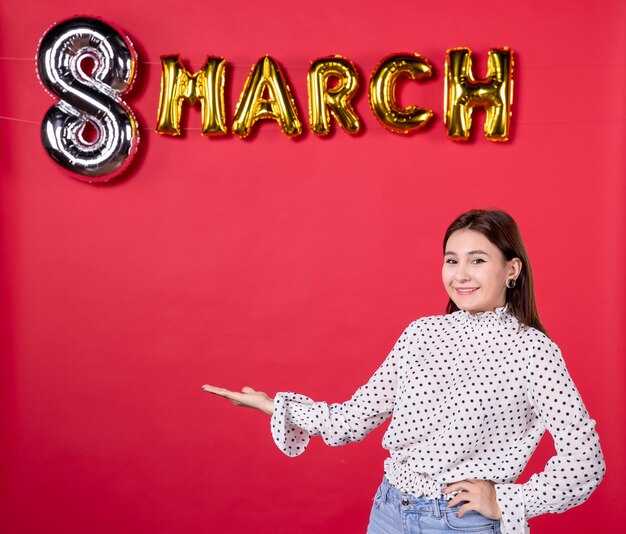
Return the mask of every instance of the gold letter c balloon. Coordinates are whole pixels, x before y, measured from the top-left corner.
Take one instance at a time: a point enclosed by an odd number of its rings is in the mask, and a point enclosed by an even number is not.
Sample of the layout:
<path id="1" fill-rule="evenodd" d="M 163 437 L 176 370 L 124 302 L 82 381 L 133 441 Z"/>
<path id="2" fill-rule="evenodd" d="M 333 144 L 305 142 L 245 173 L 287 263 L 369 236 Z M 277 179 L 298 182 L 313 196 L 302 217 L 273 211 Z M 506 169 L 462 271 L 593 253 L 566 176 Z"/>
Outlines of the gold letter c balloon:
<path id="1" fill-rule="evenodd" d="M 370 83 L 369 99 L 371 108 L 375 116 L 383 126 L 394 133 L 405 134 L 424 127 L 433 116 L 433 112 L 429 109 L 411 105 L 403 109 L 396 101 L 395 89 L 397 81 L 400 76 L 405 76 L 418 81 L 429 78 L 432 72 L 432 68 L 428 61 L 417 54 L 399 54 L 389 56 L 382 60 L 373 73 Z"/>

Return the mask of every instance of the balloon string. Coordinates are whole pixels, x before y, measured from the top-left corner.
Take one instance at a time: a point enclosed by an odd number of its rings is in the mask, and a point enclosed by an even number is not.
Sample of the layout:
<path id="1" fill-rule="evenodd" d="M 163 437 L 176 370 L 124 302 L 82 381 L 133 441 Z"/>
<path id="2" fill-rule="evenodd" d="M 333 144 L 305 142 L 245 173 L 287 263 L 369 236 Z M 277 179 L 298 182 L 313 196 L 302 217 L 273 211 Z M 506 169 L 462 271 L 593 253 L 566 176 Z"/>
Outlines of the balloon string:
<path id="1" fill-rule="evenodd" d="M 36 62 L 36 58 L 32 57 L 0 57 L 0 61 L 31 61 L 34 63 Z M 295 65 L 288 65 L 281 63 L 282 66 L 291 70 L 308 70 L 309 66 Z M 250 69 L 255 63 L 245 64 L 234 64 L 227 61 L 227 65 L 231 67 L 244 68 Z M 161 61 L 145 61 L 141 60 L 137 62 L 142 65 L 161 65 Z M 183 62 L 187 62 L 184 59 Z"/>
<path id="2" fill-rule="evenodd" d="M 531 120 L 527 121 L 516 121 L 515 125 L 537 125 L 560 124 L 592 123 L 607 122 L 613 122 L 626 121 L 626 117 L 600 117 L 602 118 L 576 119 L 568 119 L 548 121 L 535 121 Z M 0 120 L 19 122 L 31 124 L 40 125 L 42 121 L 36 121 L 14 117 L 4 116 L 0 116 Z M 189 131 L 201 131 L 202 128 L 198 127 L 184 127 L 180 130 Z M 154 128 L 146 127 L 140 127 L 139 131 L 154 131 Z M 375 125 L 379 130 L 384 130 L 386 129 L 379 125 Z"/>
<path id="3" fill-rule="evenodd" d="M 42 121 L 36 121 L 18 118 L 16 117 L 0 116 L 0 120 L 19 122 L 30 124 L 40 125 Z M 192 131 L 199 131 L 203 128 L 197 127 L 190 127 L 188 128 L 181 128 L 181 130 Z M 139 130 L 142 131 L 153 131 L 153 128 L 145 127 L 140 127 Z"/>
<path id="4" fill-rule="evenodd" d="M 42 121 L 36 121 L 14 117 L 4 116 L 0 116 L 0 120 L 19 122 L 30 124 L 40 125 Z M 190 131 L 200 131 L 203 129 L 199 127 L 189 127 L 187 128 L 181 128 L 181 130 Z M 142 131 L 154 131 L 154 128 L 146 127 L 140 127 L 139 130 Z"/>
<path id="5" fill-rule="evenodd" d="M 524 70 L 531 69 L 562 68 L 574 68 L 578 69 L 580 65 L 560 64 L 528 64 L 524 63 Z M 590 64 L 586 64 L 586 67 L 615 67 L 626 66 L 626 61 L 621 62 L 613 62 Z M 36 57 L 0 57 L 0 61 L 36 61 Z M 282 66 L 287 69 L 302 70 L 308 70 L 309 67 L 301 64 L 287 64 L 279 61 Z M 235 64 L 231 63 L 225 58 L 228 65 L 234 67 L 250 68 L 257 62 L 253 61 L 245 64 Z M 148 65 L 161 65 L 161 61 L 147 61 L 141 60 L 137 63 Z M 310 62 L 317 58 L 305 60 L 304 62 Z M 276 59 L 276 57 L 269 55 L 274 59 Z M 183 62 L 187 61 L 184 57 Z"/>
<path id="6" fill-rule="evenodd" d="M 38 125 L 42 123 L 40 122 L 18 118 L 14 117 L 0 116 L 0 120 L 5 120 L 19 122 L 21 122 Z"/>

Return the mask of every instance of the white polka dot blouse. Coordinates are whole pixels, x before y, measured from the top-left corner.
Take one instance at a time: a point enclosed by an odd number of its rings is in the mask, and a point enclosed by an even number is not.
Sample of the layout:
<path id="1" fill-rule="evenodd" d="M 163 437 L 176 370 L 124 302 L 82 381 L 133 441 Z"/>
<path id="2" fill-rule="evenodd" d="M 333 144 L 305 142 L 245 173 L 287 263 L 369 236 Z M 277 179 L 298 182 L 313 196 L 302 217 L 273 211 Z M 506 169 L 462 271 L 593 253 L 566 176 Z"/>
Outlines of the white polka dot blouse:
<path id="1" fill-rule="evenodd" d="M 292 392 L 277 393 L 271 423 L 273 439 L 285 455 L 296 456 L 303 452 L 312 436 L 320 435 L 327 444 L 335 446 L 361 440 L 390 416 L 391 421 L 383 439 L 383 447 L 390 452 L 384 466 L 385 476 L 399 491 L 438 499 L 447 484 L 464 479 L 481 479 L 495 482 L 497 501 L 502 512 L 501 527 L 502 534 L 521 534 L 528 531 L 527 519 L 545 513 L 559 513 L 584 502 L 599 484 L 605 474 L 605 463 L 595 427 L 569 374 L 558 346 L 537 329 L 522 326 L 506 305 L 495 310 L 474 314 L 462 310 L 446 315 L 423 317 L 408 326 L 378 370 L 347 402 L 329 405 Z M 553 437 L 556 453 L 546 464 L 544 471 L 534 474 L 524 485 L 515 483 L 547 429 Z"/>

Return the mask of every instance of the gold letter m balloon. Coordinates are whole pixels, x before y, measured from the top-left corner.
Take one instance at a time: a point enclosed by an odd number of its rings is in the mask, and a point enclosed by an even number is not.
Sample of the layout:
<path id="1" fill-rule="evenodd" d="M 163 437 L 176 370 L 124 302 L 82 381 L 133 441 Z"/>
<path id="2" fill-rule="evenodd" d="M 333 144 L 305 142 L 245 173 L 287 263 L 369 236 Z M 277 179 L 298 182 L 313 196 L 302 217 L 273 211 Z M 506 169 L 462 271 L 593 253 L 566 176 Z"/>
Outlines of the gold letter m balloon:
<path id="1" fill-rule="evenodd" d="M 226 133 L 224 102 L 224 90 L 225 62 L 222 58 L 207 57 L 201 70 L 191 75 L 182 65 L 179 56 L 165 56 L 161 58 L 162 68 L 161 90 L 156 131 L 161 134 L 180 135 L 180 122 L 183 101 L 187 101 L 192 105 L 199 101 L 201 105 L 202 123 L 201 135 L 220 135 Z"/>
<path id="2" fill-rule="evenodd" d="M 468 140 L 470 135 L 472 110 L 477 106 L 486 109 L 485 136 L 492 141 L 507 141 L 510 127 L 511 108 L 513 97 L 513 52 L 505 46 L 503 49 L 493 49 L 489 51 L 487 78 L 475 80 L 472 73 L 471 52 L 468 48 L 459 48 L 448 50 L 445 66 L 445 121 L 449 138 L 456 140 Z"/>

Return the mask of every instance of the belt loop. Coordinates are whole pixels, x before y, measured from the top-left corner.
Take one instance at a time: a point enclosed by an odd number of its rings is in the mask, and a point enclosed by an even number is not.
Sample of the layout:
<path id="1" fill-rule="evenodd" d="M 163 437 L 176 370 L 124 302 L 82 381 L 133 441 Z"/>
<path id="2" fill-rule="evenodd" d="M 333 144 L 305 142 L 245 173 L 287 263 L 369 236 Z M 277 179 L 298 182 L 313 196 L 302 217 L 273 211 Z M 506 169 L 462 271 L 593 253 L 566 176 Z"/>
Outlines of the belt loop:
<path id="1" fill-rule="evenodd" d="M 441 507 L 442 504 L 440 499 L 436 497 L 433 501 L 433 511 L 436 518 L 439 519 L 442 517 L 443 513 Z"/>
<path id="2" fill-rule="evenodd" d="M 389 494 L 391 490 L 392 487 L 387 478 L 385 476 L 384 480 L 383 493 L 383 499 L 385 503 L 389 503 Z"/>

